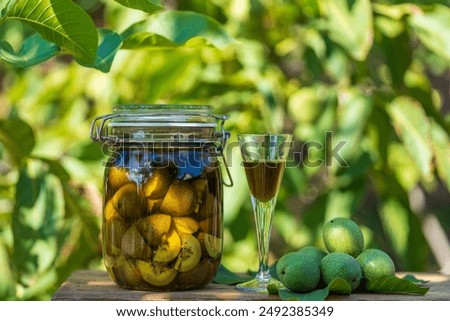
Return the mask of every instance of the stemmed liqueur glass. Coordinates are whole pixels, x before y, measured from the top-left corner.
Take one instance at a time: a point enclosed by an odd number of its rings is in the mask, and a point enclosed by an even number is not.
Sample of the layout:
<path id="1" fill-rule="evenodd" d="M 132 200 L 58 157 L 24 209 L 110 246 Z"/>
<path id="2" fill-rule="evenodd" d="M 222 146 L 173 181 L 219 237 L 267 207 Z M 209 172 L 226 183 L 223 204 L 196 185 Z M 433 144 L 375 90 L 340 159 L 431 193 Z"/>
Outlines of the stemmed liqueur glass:
<path id="1" fill-rule="evenodd" d="M 267 286 L 272 283 L 282 287 L 282 284 L 270 276 L 268 261 L 270 237 L 273 217 L 279 190 L 286 165 L 286 161 L 292 144 L 292 135 L 288 134 L 240 134 L 238 137 L 243 163 L 250 192 L 256 228 L 259 259 L 259 267 L 255 279 L 236 285 L 239 290 L 251 292 L 267 293 Z"/>

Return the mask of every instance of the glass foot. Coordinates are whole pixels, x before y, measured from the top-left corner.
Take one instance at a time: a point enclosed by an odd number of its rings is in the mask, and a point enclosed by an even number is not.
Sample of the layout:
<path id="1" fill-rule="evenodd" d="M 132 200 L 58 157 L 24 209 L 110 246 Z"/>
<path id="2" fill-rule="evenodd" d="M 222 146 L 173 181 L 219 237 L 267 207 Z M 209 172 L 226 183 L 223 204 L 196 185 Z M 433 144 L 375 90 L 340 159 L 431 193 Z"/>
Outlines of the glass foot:
<path id="1" fill-rule="evenodd" d="M 255 279 L 245 282 L 236 285 L 236 288 L 241 291 L 246 292 L 259 293 L 264 294 L 268 294 L 268 292 L 267 288 L 269 285 L 273 285 L 277 287 L 279 289 L 285 289 L 284 285 L 279 281 L 273 278 L 268 279 L 270 280 L 261 280 Z"/>

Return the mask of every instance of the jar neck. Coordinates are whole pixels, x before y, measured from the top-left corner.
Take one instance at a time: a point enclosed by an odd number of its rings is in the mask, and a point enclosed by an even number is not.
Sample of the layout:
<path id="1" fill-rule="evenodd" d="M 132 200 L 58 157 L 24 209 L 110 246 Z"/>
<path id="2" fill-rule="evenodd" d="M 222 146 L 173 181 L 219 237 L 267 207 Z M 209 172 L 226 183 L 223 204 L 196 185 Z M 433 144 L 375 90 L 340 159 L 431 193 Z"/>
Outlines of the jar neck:
<path id="1" fill-rule="evenodd" d="M 173 142 L 201 144 L 202 143 L 220 143 L 223 147 L 229 135 L 224 129 L 224 122 L 228 117 L 221 115 L 213 115 L 211 106 L 193 105 L 121 105 L 114 108 L 114 113 L 96 118 L 93 122 L 91 128 L 91 138 L 95 141 L 100 141 L 114 144 L 119 143 L 152 143 Z"/>

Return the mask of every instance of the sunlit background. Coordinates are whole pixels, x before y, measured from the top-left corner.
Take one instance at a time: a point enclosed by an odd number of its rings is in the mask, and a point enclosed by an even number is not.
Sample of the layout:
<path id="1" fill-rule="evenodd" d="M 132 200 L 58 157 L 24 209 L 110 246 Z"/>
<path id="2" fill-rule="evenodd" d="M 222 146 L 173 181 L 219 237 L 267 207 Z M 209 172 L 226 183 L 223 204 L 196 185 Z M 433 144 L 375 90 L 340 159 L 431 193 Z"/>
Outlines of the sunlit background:
<path id="1" fill-rule="evenodd" d="M 447 1 L 285 0 L 170 0 L 161 2 L 168 9 L 189 10 L 204 14 L 218 21 L 235 41 L 222 49 L 194 41 L 178 47 L 119 50 L 108 73 L 81 66 L 68 55 L 61 55 L 26 70 L 0 60 L 0 299 L 49 299 L 57 288 L 73 271 L 81 269 L 104 269 L 101 256 L 100 230 L 103 174 L 101 146 L 90 141 L 89 127 L 94 117 L 112 112 L 112 106 L 122 103 L 188 103 L 213 105 L 216 113 L 230 115 L 225 127 L 231 134 L 230 143 L 236 140 L 236 134 L 246 132 L 290 132 L 294 134 L 297 166 L 286 170 L 277 205 L 271 242 L 271 263 L 285 253 L 307 245 L 321 246 L 321 229 L 324 222 L 336 216 L 350 217 L 363 227 L 367 247 L 381 248 L 392 256 L 399 271 L 442 271 L 450 274 L 450 138 L 450 9 Z M 233 187 L 224 189 L 224 265 L 235 272 L 256 271 L 258 259 L 251 204 L 237 148 L 226 154 L 234 183 Z M 124 7 L 113 1 L 75 0 L 89 13 L 98 27 L 106 27 L 119 33 L 132 24 L 147 17 L 146 13 Z M 16 47 L 33 29 L 16 21 L 0 21 L 0 40 L 7 40 Z M 335 159 L 340 156 L 349 166 L 344 167 Z M 334 148 L 342 141 L 346 142 L 342 148 Z M 7 1 L 0 1 L 2 9 Z"/>

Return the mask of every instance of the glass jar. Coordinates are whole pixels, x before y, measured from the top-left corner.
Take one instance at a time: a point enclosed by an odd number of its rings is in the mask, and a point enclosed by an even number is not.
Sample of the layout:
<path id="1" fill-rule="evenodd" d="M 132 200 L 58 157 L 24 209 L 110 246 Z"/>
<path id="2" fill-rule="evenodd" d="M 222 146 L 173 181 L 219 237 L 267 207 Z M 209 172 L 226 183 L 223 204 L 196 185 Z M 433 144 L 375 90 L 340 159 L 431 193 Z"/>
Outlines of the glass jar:
<path id="1" fill-rule="evenodd" d="M 218 269 L 222 255 L 223 225 L 223 182 L 220 169 L 220 158 L 229 133 L 224 130 L 225 115 L 213 115 L 211 106 L 175 105 L 122 105 L 114 108 L 114 113 L 96 118 L 91 125 L 91 139 L 103 142 L 109 155 L 104 175 L 102 230 L 102 247 L 105 266 L 115 283 L 124 288 L 139 290 L 172 291 L 201 288 L 211 282 Z"/>

